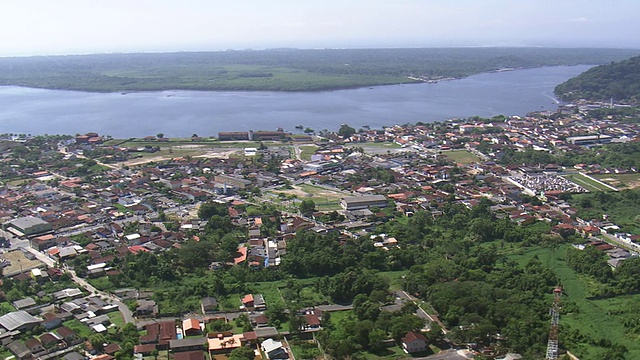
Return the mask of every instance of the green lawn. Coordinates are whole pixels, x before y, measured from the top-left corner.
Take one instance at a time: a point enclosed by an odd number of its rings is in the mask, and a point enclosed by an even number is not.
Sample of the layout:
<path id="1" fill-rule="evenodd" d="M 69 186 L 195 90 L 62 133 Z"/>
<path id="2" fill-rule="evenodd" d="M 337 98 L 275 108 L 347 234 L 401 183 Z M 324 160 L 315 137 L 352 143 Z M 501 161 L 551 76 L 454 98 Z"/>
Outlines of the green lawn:
<path id="1" fill-rule="evenodd" d="M 227 298 L 222 298 L 218 299 L 219 303 L 219 307 L 221 311 L 237 311 L 242 304 L 240 298 L 245 295 L 244 294 L 240 295 L 241 294 L 229 294 L 225 297 Z"/>
<path id="2" fill-rule="evenodd" d="M 397 291 L 402 290 L 402 277 L 406 275 L 408 271 L 389 271 L 385 272 L 380 272 L 377 274 L 385 278 L 389 281 L 391 291 Z"/>
<path id="3" fill-rule="evenodd" d="M 299 147 L 301 151 L 300 156 L 302 160 L 310 161 L 311 160 L 311 156 L 315 153 L 318 148 L 317 146 L 313 145 L 309 145 L 307 146 L 301 146 Z"/>
<path id="4" fill-rule="evenodd" d="M 559 341 L 562 347 L 563 342 L 562 337 L 573 331 L 577 331 L 596 341 L 602 339 L 610 341 L 614 344 L 624 345 L 628 350 L 627 359 L 640 359 L 640 337 L 626 332 L 623 323 L 625 319 L 638 317 L 638 304 L 640 300 L 640 294 L 601 299 L 590 298 L 593 291 L 600 285 L 589 277 L 576 274 L 564 261 L 564 257 L 568 244 L 554 249 L 529 249 L 520 254 L 513 254 L 508 256 L 522 265 L 537 254 L 542 264 L 552 269 L 560 279 L 563 289 L 563 296 L 561 302 L 566 305 L 562 308 L 570 313 L 561 312 Z M 592 359 L 607 358 L 607 349 L 584 342 L 568 350 L 583 359 Z"/>
<path id="5" fill-rule="evenodd" d="M 619 189 L 629 189 L 633 188 L 640 187 L 640 173 L 630 173 L 628 174 L 599 174 L 589 175 L 595 178 Z"/>
<path id="6" fill-rule="evenodd" d="M 335 311 L 330 313 L 331 315 L 331 322 L 334 326 L 338 327 L 344 321 L 351 318 L 355 319 L 355 315 L 354 315 L 352 310 L 347 310 L 345 311 Z"/>
<path id="7" fill-rule="evenodd" d="M 310 359 L 314 359 L 317 357 L 322 355 L 317 345 L 311 340 L 307 341 L 301 340 L 289 340 L 289 346 L 293 353 L 296 360 Z"/>
<path id="8" fill-rule="evenodd" d="M 274 304 L 279 304 L 284 306 L 284 302 L 282 297 L 277 287 L 283 286 L 284 282 L 280 281 L 275 282 L 253 283 L 251 287 L 254 294 L 262 294 L 268 307 Z"/>
<path id="9" fill-rule="evenodd" d="M 287 302 L 296 303 L 300 306 L 306 307 L 324 304 L 331 304 L 332 302 L 328 297 L 318 292 L 314 284 L 317 279 L 312 278 L 308 279 L 298 279 L 294 280 L 295 285 L 298 288 L 288 289 L 286 281 L 279 288 L 279 289 L 283 297 Z"/>
<path id="10" fill-rule="evenodd" d="M 464 150 L 453 150 L 449 151 L 444 151 L 443 154 L 452 161 L 457 163 L 468 164 L 474 162 L 480 162 L 481 160 L 480 158 L 468 151 Z"/>
<path id="11" fill-rule="evenodd" d="M 563 176 L 564 178 L 581 186 L 591 192 L 598 191 L 611 191 L 611 189 L 591 179 L 580 174 L 576 173 L 577 174 L 568 174 Z"/>
<path id="12" fill-rule="evenodd" d="M 16 310 L 9 302 L 5 301 L 4 302 L 0 302 L 0 311 L 3 315 L 4 314 L 15 311 Z"/>
<path id="13" fill-rule="evenodd" d="M 99 289 L 103 291 L 110 291 L 114 289 L 114 284 L 109 280 L 108 276 L 104 276 L 97 278 L 87 279 L 90 284 L 96 288 Z"/>
<path id="14" fill-rule="evenodd" d="M 403 351 L 400 347 L 396 345 L 382 350 L 378 352 L 374 353 L 366 352 L 364 354 L 366 359 L 372 359 L 370 360 L 381 359 L 392 359 L 407 358 L 411 358 L 411 356 Z M 420 354 L 421 357 L 425 356 L 432 355 L 432 352 L 428 351 Z"/>
<path id="15" fill-rule="evenodd" d="M 263 294 L 268 307 L 272 304 L 278 304 L 285 305 L 290 302 L 292 303 L 296 302 L 301 306 L 311 306 L 331 303 L 330 299 L 317 291 L 314 286 L 315 279 L 304 279 L 302 280 L 296 279 L 292 281 L 298 287 L 299 293 L 294 289 L 287 289 L 288 284 L 287 281 L 282 281 L 254 283 L 250 286 L 254 294 L 258 293 Z"/>
<path id="16" fill-rule="evenodd" d="M 88 338 L 95 333 L 86 325 L 75 319 L 72 320 L 70 320 L 63 322 L 63 325 L 74 331 L 80 338 Z"/>
<path id="17" fill-rule="evenodd" d="M 108 314 L 111 322 L 115 325 L 120 329 L 124 327 L 125 323 L 122 314 L 118 311 L 114 311 L 109 313 Z"/>
<path id="18" fill-rule="evenodd" d="M 0 359 L 6 359 L 10 358 L 14 356 L 10 351 L 3 346 L 3 347 L 0 348 Z"/>

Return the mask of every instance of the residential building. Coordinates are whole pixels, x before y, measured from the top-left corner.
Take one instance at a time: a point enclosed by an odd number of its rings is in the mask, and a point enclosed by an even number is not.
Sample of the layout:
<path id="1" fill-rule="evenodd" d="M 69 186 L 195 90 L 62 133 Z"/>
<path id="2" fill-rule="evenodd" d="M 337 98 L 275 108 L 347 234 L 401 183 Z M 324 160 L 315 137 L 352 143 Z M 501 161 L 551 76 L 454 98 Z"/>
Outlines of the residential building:
<path id="1" fill-rule="evenodd" d="M 427 340 L 425 336 L 420 333 L 411 331 L 407 333 L 402 339 L 402 347 L 404 351 L 410 354 L 427 350 Z"/>

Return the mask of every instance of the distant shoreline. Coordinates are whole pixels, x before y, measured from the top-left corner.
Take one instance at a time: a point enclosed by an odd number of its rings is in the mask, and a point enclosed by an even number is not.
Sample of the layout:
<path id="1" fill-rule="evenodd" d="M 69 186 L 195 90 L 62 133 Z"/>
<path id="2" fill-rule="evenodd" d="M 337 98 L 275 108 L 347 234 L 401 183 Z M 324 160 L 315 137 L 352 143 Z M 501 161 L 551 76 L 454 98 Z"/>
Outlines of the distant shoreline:
<path id="1" fill-rule="evenodd" d="M 52 90 L 73 91 L 92 93 L 122 93 L 181 90 L 188 91 L 262 91 L 285 92 L 316 92 L 355 89 L 378 86 L 436 82 L 452 79 L 460 79 L 479 74 L 505 71 L 509 69 L 526 69 L 583 64 L 605 64 L 638 55 L 640 50 L 620 49 L 505 48 L 412 48 L 408 49 L 335 49 L 313 50 L 271 50 L 244 52 L 206 52 L 135 54 L 115 54 L 13 58 L 0 58 L 0 85 Z"/>
<path id="2" fill-rule="evenodd" d="M 422 80 L 415 77 L 407 76 L 404 81 L 390 82 L 375 82 L 364 84 L 358 84 L 339 86 L 319 86 L 308 89 L 298 89 L 294 88 L 290 89 L 275 89 L 267 87 L 263 88 L 219 88 L 213 87 L 209 88 L 195 87 L 162 87 L 150 89 L 141 88 L 131 89 L 121 89 L 99 90 L 81 87 L 74 88 L 14 84 L 0 84 L 0 87 L 18 87 L 44 90 L 67 91 L 101 94 L 117 94 L 126 95 L 136 93 L 152 93 L 170 91 L 191 91 L 214 92 L 271 92 L 294 93 L 309 93 L 333 91 L 361 89 L 369 87 L 375 87 L 401 85 L 434 84 L 434 83 L 458 80 L 478 75 L 504 72 L 509 71 L 529 70 L 550 67 L 573 66 L 579 66 L 585 64 L 579 64 L 575 65 L 549 65 L 530 67 L 508 68 L 504 68 L 474 73 L 459 77 L 437 77 L 433 79 L 428 79 Z"/>
<path id="3" fill-rule="evenodd" d="M 358 84 L 339 86 L 319 86 L 306 89 L 290 88 L 275 88 L 266 87 L 262 88 L 258 87 L 253 88 L 237 87 L 238 88 L 231 87 L 219 88 L 213 87 L 209 88 L 195 87 L 161 87 L 148 89 L 144 88 L 128 89 L 124 90 L 120 89 L 94 89 L 81 87 L 75 88 L 61 87 L 43 86 L 28 84 L 0 84 L 3 87 L 17 87 L 46 90 L 65 91 L 72 91 L 88 93 L 105 94 L 117 94 L 126 95 L 136 93 L 174 91 L 192 91 L 215 92 L 273 92 L 308 93 L 357 89 L 371 87 L 402 85 L 411 85 L 432 83 L 429 81 L 423 81 L 406 78 L 406 81 L 390 82 L 375 82 L 364 84 Z M 464 78 L 455 78 L 451 78 L 441 79 L 433 82 L 456 80 Z M 483 72 L 469 75 L 470 76 L 491 72 Z"/>

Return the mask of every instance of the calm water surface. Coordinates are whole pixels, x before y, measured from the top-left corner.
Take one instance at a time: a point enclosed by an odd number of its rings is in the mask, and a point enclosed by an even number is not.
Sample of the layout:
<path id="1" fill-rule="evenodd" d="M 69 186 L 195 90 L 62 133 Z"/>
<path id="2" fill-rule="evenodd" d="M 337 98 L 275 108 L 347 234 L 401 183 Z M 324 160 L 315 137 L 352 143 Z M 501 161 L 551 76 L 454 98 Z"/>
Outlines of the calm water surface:
<path id="1" fill-rule="evenodd" d="M 217 135 L 219 131 L 273 130 L 279 127 L 292 132 L 299 132 L 294 126 L 301 125 L 317 130 L 335 130 L 344 122 L 356 128 L 369 125 L 373 128 L 397 124 L 438 121 L 456 117 L 464 118 L 476 115 L 488 117 L 500 114 L 511 115 L 523 115 L 531 111 L 555 109 L 558 104 L 553 97 L 553 88 L 558 84 L 587 70 L 590 66 L 581 65 L 542 68 L 475 75 L 464 79 L 428 84 L 399 85 L 319 92 L 217 92 L 177 91 L 122 93 L 92 93 L 12 87 L 0 87 L 0 133 L 71 134 L 93 131 L 117 137 L 139 137 L 163 133 L 169 137 L 188 137 L 195 133 L 201 136 Z"/>

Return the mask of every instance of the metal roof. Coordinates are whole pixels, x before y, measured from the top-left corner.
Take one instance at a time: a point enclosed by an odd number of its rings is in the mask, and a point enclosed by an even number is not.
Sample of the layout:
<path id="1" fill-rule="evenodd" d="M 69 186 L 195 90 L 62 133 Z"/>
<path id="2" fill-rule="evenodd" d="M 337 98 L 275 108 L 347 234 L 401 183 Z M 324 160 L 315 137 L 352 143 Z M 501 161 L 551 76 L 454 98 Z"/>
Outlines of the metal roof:
<path id="1" fill-rule="evenodd" d="M 19 311 L 11 312 L 0 317 L 0 326 L 1 326 L 10 331 L 17 329 L 26 324 L 35 323 L 39 323 L 41 320 L 29 314 L 25 311 Z"/>
<path id="2" fill-rule="evenodd" d="M 12 225 L 17 227 L 21 229 L 25 229 L 30 227 L 32 226 L 49 224 L 47 222 L 39 218 L 38 218 L 31 216 L 26 216 L 28 217 L 23 217 L 15 219 L 9 222 Z"/>

